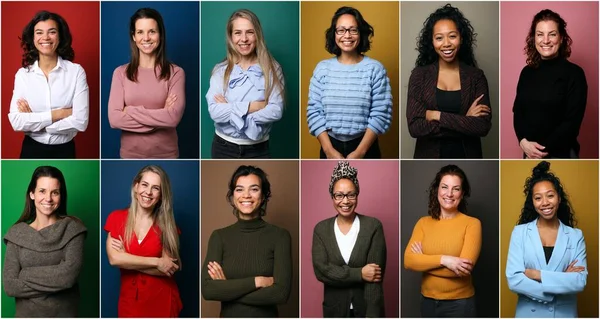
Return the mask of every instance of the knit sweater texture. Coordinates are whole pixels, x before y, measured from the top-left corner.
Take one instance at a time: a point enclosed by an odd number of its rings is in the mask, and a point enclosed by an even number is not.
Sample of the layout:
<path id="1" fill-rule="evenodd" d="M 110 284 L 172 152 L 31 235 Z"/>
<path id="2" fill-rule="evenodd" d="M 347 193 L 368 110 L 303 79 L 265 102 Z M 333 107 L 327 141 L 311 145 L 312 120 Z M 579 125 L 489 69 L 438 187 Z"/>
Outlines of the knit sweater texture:
<path id="1" fill-rule="evenodd" d="M 520 74 L 515 101 L 513 107 L 515 132 L 519 142 L 524 138 L 536 142 L 545 147 L 544 152 L 549 152 L 548 157 L 569 158 L 572 149 L 578 155 L 580 148 L 577 139 L 584 115 L 587 102 L 587 84 L 585 74 L 582 68 L 563 58 L 556 58 L 551 60 L 542 60 L 537 68 L 529 66 L 524 67 Z"/>
<path id="2" fill-rule="evenodd" d="M 207 300 L 221 301 L 221 317 L 278 317 L 277 305 L 286 303 L 290 294 L 292 279 L 291 237 L 288 231 L 268 223 L 260 218 L 250 220 L 239 220 L 234 224 L 225 228 L 214 231 L 210 237 L 206 257 L 203 264 L 201 276 L 202 284 L 202 295 Z M 208 272 L 208 262 L 217 262 L 222 268 L 227 280 L 212 280 Z M 274 277 L 274 284 L 265 288 L 255 288 L 255 276 Z"/>
<path id="3" fill-rule="evenodd" d="M 330 136 L 342 141 L 348 141 L 360 137 L 368 128 L 377 134 L 383 134 L 389 129 L 392 119 L 392 99 L 390 82 L 385 69 L 381 63 L 364 55 L 363 60 L 356 64 L 349 65 L 338 62 L 337 57 L 324 60 L 317 64 L 310 82 L 307 115 L 309 130 L 312 135 L 317 136 L 326 130 Z"/>
<path id="4" fill-rule="evenodd" d="M 81 222 L 72 218 L 66 217 L 59 220 L 55 223 L 38 231 L 34 229 L 26 223 L 22 222 L 12 226 L 4 237 L 4 241 L 7 246 L 5 256 L 2 276 L 4 290 L 10 297 L 15 297 L 16 305 L 16 317 L 78 317 L 79 292 L 77 281 L 83 262 L 83 252 L 84 240 L 87 230 Z"/>
<path id="5" fill-rule="evenodd" d="M 481 247 L 481 224 L 478 219 L 459 213 L 455 218 L 436 220 L 429 216 L 421 218 L 415 226 L 411 237 L 405 251 L 404 260 L 405 268 L 416 271 L 423 272 L 421 291 L 423 296 L 439 300 L 460 299 L 471 297 L 476 293 L 472 284 L 471 276 L 458 277 L 455 273 L 441 265 L 441 259 L 443 255 L 461 257 L 477 262 Z M 421 242 L 423 254 L 411 252 L 411 245 L 416 242 Z"/>

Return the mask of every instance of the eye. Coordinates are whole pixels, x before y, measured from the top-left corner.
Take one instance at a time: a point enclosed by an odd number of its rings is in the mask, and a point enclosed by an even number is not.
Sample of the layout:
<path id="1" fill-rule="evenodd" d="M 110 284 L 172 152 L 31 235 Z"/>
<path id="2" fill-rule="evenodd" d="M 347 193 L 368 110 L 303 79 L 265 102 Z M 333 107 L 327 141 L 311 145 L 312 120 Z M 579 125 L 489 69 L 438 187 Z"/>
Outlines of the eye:
<path id="1" fill-rule="evenodd" d="M 61 195 L 60 194 L 60 192 L 58 191 L 54 191 L 53 190 L 52 195 L 57 196 Z"/>

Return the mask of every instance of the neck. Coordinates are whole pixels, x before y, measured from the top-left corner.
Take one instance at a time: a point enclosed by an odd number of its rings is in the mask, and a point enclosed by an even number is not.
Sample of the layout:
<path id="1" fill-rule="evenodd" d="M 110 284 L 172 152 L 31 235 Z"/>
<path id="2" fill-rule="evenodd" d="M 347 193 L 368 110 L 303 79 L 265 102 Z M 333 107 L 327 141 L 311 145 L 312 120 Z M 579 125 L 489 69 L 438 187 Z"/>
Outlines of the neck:
<path id="1" fill-rule="evenodd" d="M 459 62 L 457 58 L 450 62 L 446 62 L 446 61 L 440 58 L 439 61 L 439 68 L 443 70 L 455 70 L 459 69 Z"/>
<path id="2" fill-rule="evenodd" d="M 548 219 L 538 218 L 537 222 L 537 226 L 540 228 L 547 228 L 558 229 L 559 225 L 559 221 L 557 217 L 555 216 L 554 218 L 547 220 Z"/>
<path id="3" fill-rule="evenodd" d="M 136 216 L 135 216 L 137 220 L 142 219 L 152 219 L 153 208 L 148 209 L 141 207 L 142 206 L 138 204 L 136 212 Z"/>
<path id="4" fill-rule="evenodd" d="M 57 218 L 55 214 L 50 215 L 50 216 L 38 213 L 37 215 L 36 213 L 36 219 L 29 225 L 32 227 L 37 230 L 40 230 L 53 224 L 57 221 Z"/>
<path id="5" fill-rule="evenodd" d="M 46 73 L 50 72 L 57 65 L 58 57 L 57 55 L 51 56 L 39 55 L 38 62 L 38 66 Z"/>
<path id="6" fill-rule="evenodd" d="M 356 214 L 354 211 L 353 213 L 348 216 L 344 216 L 340 214 L 337 215 L 337 221 L 339 225 L 349 224 L 353 224 Z"/>
<path id="7" fill-rule="evenodd" d="M 440 219 L 451 219 L 457 216 L 459 212 L 458 210 L 450 211 L 442 209 L 440 215 Z"/>
<path id="8" fill-rule="evenodd" d="M 339 56 L 337 58 L 338 61 L 343 64 L 356 64 L 363 60 L 364 56 L 359 54 L 356 50 L 351 52 L 344 52 Z"/>
<path id="9" fill-rule="evenodd" d="M 238 218 L 241 220 L 249 221 L 250 220 L 258 219 L 260 216 L 259 211 L 256 211 L 250 214 L 244 214 L 238 211 Z"/>
<path id="10" fill-rule="evenodd" d="M 252 65 L 257 63 L 257 58 L 256 54 L 251 54 L 253 55 L 245 56 L 241 56 L 237 64 L 244 70 L 246 70 Z"/>
<path id="11" fill-rule="evenodd" d="M 153 69 L 155 67 L 156 63 L 156 56 L 154 55 L 150 55 L 144 54 L 140 52 L 139 63 L 139 67 L 145 68 L 149 68 Z"/>

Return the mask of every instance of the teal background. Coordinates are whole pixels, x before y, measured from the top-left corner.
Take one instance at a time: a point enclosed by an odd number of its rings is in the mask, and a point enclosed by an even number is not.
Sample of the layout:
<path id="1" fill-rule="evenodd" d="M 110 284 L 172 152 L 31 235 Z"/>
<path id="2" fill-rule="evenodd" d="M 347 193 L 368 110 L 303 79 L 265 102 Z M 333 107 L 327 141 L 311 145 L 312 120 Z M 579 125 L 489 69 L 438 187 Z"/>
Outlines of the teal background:
<path id="1" fill-rule="evenodd" d="M 211 146 L 214 134 L 214 123 L 210 117 L 205 96 L 208 90 L 210 77 L 214 66 L 226 58 L 226 24 L 231 14 L 235 11 L 241 9 L 249 9 L 257 15 L 260 21 L 267 46 L 271 54 L 282 67 L 285 78 L 285 92 L 286 100 L 283 118 L 275 123 L 270 134 L 270 152 L 272 158 L 299 158 L 299 23 L 299 2 L 245 2 L 222 1 L 218 2 L 201 2 L 201 9 L 201 107 L 201 158 L 211 158 Z"/>
<path id="2" fill-rule="evenodd" d="M 99 166 L 98 160 L 77 160 L 59 161 L 3 160 L 1 164 L 1 200 L 1 209 L 2 235 L 6 234 L 7 230 L 18 220 L 24 207 L 27 188 L 34 170 L 39 166 L 48 165 L 56 167 L 61 170 L 65 178 L 68 194 L 67 213 L 80 218 L 88 229 L 84 249 L 84 261 L 82 270 L 79 277 L 79 285 L 81 297 L 79 307 L 79 317 L 99 317 L 99 294 L 100 290 L 99 279 Z M 14 298 L 7 296 L 2 288 L 1 317 L 15 317 L 15 303 Z M 1 261 L 3 267 L 6 246 L 2 243 L 1 252 L 2 256 Z"/>

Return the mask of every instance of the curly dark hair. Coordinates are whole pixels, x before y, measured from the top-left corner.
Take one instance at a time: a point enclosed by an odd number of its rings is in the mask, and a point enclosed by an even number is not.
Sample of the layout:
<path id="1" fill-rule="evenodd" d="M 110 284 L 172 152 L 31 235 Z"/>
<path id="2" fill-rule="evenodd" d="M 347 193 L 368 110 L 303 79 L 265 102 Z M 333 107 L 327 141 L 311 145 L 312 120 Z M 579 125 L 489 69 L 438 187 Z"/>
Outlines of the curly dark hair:
<path id="1" fill-rule="evenodd" d="M 526 46 L 524 47 L 524 51 L 527 56 L 526 62 L 528 66 L 537 67 L 542 59 L 536 48 L 535 41 L 535 35 L 537 24 L 542 21 L 553 21 L 557 23 L 559 35 L 561 36 L 561 42 L 558 54 L 558 57 L 563 58 L 568 58 L 571 54 L 572 39 L 568 34 L 566 29 L 567 25 L 566 21 L 557 13 L 548 9 L 544 9 L 534 16 L 529 32 L 526 38 Z"/>
<path id="2" fill-rule="evenodd" d="M 575 227 L 576 223 L 568 195 L 565 190 L 559 179 L 556 175 L 549 171 L 550 163 L 546 161 L 542 161 L 533 168 L 532 175 L 526 179 L 524 187 L 525 202 L 517 223 L 518 225 L 528 223 L 538 218 L 539 214 L 535 209 L 533 202 L 533 189 L 536 184 L 543 181 L 551 182 L 559 197 L 560 201 L 557 213 L 558 219 L 564 224 L 571 227 Z"/>
<path id="3" fill-rule="evenodd" d="M 475 59 L 473 50 L 476 45 L 476 39 L 477 33 L 474 32 L 474 29 L 469 20 L 465 18 L 461 11 L 450 4 L 446 5 L 438 9 L 429 16 L 425 21 L 417 39 L 417 50 L 419 54 L 416 62 L 416 66 L 423 66 L 431 64 L 439 60 L 439 56 L 436 52 L 433 46 L 433 30 L 436 23 L 441 20 L 452 20 L 456 25 L 460 34 L 461 39 L 461 43 L 457 58 L 460 61 L 468 65 L 477 67 L 477 63 Z"/>
<path id="4" fill-rule="evenodd" d="M 270 183 L 265 172 L 261 168 L 254 166 L 247 165 L 239 166 L 233 174 L 228 184 L 228 191 L 226 197 L 228 202 L 233 208 L 233 213 L 236 217 L 239 216 L 239 212 L 235 206 L 233 199 L 233 194 L 235 190 L 237 182 L 239 177 L 251 175 L 256 175 L 260 180 L 260 184 L 262 197 L 262 201 L 261 205 L 258 209 L 260 209 L 259 216 L 266 216 L 267 204 L 271 196 L 271 192 Z"/>
<path id="5" fill-rule="evenodd" d="M 56 22 L 58 28 L 59 42 L 56 52 L 63 60 L 74 61 L 75 53 L 72 47 L 72 37 L 67 22 L 58 14 L 46 11 L 39 11 L 29 23 L 25 27 L 20 38 L 23 51 L 22 60 L 22 68 L 29 68 L 39 57 L 38 51 L 35 47 L 34 40 L 34 31 L 36 24 L 42 21 L 52 20 Z"/>
<path id="6" fill-rule="evenodd" d="M 431 184 L 428 191 L 429 195 L 428 213 L 433 219 L 440 220 L 441 210 L 438 198 L 438 189 L 442 179 L 444 176 L 449 175 L 458 176 L 461 180 L 461 185 L 463 196 L 458 206 L 458 210 L 463 213 L 467 214 L 467 199 L 470 195 L 471 190 L 469 182 L 466 175 L 462 169 L 455 165 L 446 165 L 439 170 Z"/>
<path id="7" fill-rule="evenodd" d="M 341 50 L 336 43 L 336 33 L 335 35 L 337 21 L 340 16 L 347 14 L 352 15 L 356 19 L 359 32 L 359 43 L 356 49 L 359 54 L 362 54 L 370 50 L 371 43 L 371 39 L 374 35 L 374 29 L 363 17 L 361 13 L 355 8 L 345 6 L 339 8 L 335 13 L 332 19 L 330 27 L 325 31 L 326 43 L 325 47 L 328 52 L 337 56 L 341 55 Z"/>

